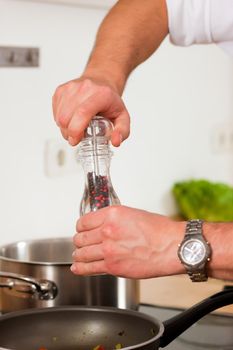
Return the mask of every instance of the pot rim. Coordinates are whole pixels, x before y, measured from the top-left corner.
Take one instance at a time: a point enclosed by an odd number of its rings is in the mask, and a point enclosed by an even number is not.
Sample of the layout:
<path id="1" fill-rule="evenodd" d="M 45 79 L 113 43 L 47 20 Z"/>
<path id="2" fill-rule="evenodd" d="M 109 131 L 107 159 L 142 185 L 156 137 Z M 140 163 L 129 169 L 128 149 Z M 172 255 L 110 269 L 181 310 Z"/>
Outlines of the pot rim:
<path id="1" fill-rule="evenodd" d="M 137 349 L 152 343 L 159 340 L 163 334 L 165 328 L 163 323 L 159 319 L 138 311 L 126 309 L 121 309 L 114 307 L 103 306 L 99 307 L 87 306 L 81 305 L 75 306 L 69 305 L 71 306 L 62 306 L 50 307 L 30 309 L 26 309 L 18 311 L 15 311 L 2 315 L 0 319 L 0 323 L 6 319 L 9 319 L 26 315 L 53 312 L 59 312 L 59 310 L 67 311 L 71 310 L 75 311 L 77 310 L 94 311 L 98 312 L 99 311 L 107 312 L 105 313 L 112 312 L 122 314 L 129 314 L 134 316 L 143 318 L 152 322 L 157 325 L 159 329 L 156 335 L 149 339 L 143 342 L 133 345 L 121 348 L 121 350 L 132 350 Z M 11 350 L 10 348 L 6 350 Z M 158 347 L 159 349 L 159 344 Z"/>
<path id="2" fill-rule="evenodd" d="M 73 263 L 72 258 L 72 256 L 70 261 L 52 261 L 54 262 L 49 261 L 31 260 L 10 258 L 3 255 L 2 254 L 2 250 L 19 245 L 20 244 L 27 245 L 31 243 L 42 242 L 55 241 L 53 240 L 70 241 L 72 244 L 72 237 L 68 236 L 60 236 L 62 237 L 41 238 L 32 239 L 28 239 L 17 241 L 3 245 L 0 246 L 0 261 L 13 262 L 19 264 L 39 265 L 46 266 L 69 266 Z M 74 248 L 75 250 L 75 245 Z"/>

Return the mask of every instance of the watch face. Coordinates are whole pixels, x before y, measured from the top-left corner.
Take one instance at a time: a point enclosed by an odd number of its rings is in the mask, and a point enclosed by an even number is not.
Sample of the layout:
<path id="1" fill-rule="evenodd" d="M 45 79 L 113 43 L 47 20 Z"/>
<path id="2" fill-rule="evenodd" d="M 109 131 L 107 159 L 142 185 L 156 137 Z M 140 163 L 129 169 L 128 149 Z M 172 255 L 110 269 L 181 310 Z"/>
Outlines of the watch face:
<path id="1" fill-rule="evenodd" d="M 189 265 L 196 265 L 202 262 L 206 255 L 206 248 L 203 242 L 199 240 L 195 239 L 190 239 L 182 245 L 180 253 L 184 262 L 185 263 Z"/>

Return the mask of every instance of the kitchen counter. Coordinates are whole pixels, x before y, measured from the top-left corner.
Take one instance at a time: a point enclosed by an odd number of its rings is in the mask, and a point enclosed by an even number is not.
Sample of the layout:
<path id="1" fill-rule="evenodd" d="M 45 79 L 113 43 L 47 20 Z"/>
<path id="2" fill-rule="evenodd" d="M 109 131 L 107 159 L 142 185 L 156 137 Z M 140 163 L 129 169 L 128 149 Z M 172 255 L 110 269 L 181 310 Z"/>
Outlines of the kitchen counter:
<path id="1" fill-rule="evenodd" d="M 191 306 L 209 296 L 222 290 L 225 285 L 233 286 L 233 282 L 210 279 L 206 282 L 198 283 L 192 283 L 186 275 L 180 275 L 178 276 L 174 276 L 150 279 L 140 281 L 140 299 L 142 303 L 147 303 L 162 306 L 181 308 L 187 308 Z M 230 305 L 217 310 L 216 312 L 221 312 L 233 314 L 233 305 Z"/>

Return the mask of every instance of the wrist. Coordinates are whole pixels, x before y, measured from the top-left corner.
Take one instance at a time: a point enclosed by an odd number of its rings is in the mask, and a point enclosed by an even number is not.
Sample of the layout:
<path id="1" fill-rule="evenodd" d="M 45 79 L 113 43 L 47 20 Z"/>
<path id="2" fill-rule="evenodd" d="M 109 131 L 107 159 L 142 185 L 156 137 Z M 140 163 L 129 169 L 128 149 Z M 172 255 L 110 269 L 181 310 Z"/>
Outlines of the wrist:
<path id="1" fill-rule="evenodd" d="M 212 251 L 211 259 L 208 265 L 208 272 L 209 276 L 215 278 L 228 279 L 232 279 L 232 267 L 233 263 L 232 246 L 232 223 L 216 223 L 204 222 L 203 228 L 204 232 L 204 235 L 206 239 L 210 244 Z"/>
<path id="2" fill-rule="evenodd" d="M 176 221 L 169 219 L 164 227 L 164 231 L 167 237 L 165 240 L 163 236 L 162 241 L 160 245 L 163 246 L 163 262 L 161 268 L 161 275 L 176 275 L 183 274 L 186 272 L 184 267 L 181 263 L 177 254 L 179 244 L 183 240 L 186 226 L 186 222 Z"/>
<path id="3" fill-rule="evenodd" d="M 179 221 L 174 223 L 176 224 L 174 225 L 175 229 L 175 240 L 173 256 L 174 256 L 174 274 L 179 275 L 177 274 L 182 274 L 186 273 L 186 271 L 177 254 L 179 245 L 182 241 L 184 237 L 187 223 L 186 221 Z"/>
<path id="4" fill-rule="evenodd" d="M 123 70 L 116 62 L 112 61 L 105 62 L 103 57 L 99 57 L 101 58 L 91 58 L 86 67 L 82 75 L 84 77 L 90 78 L 100 82 L 100 83 L 109 85 L 111 87 L 120 95 L 122 95 L 128 76 L 127 74 L 124 74 Z"/>

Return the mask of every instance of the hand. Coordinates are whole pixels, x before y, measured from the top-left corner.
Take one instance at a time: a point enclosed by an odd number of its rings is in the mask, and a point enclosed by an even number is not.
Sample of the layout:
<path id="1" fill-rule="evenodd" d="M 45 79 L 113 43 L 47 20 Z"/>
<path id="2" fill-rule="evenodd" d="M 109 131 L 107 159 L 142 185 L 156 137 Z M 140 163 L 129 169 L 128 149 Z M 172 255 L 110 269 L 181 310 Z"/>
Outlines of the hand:
<path id="1" fill-rule="evenodd" d="M 98 274 L 105 273 L 118 276 L 130 278 L 147 278 L 181 273 L 185 272 L 177 256 L 177 251 L 178 245 L 182 240 L 185 228 L 185 223 L 173 221 L 166 217 L 144 211 L 123 206 L 113 206 L 104 208 L 81 217 L 77 223 L 77 233 L 74 237 L 74 243 L 77 248 L 73 254 L 74 262 L 71 269 L 75 274 L 82 275 Z"/>
<path id="2" fill-rule="evenodd" d="M 55 120 L 60 129 L 63 136 L 72 146 L 77 145 L 83 137 L 83 133 L 92 118 L 97 115 L 103 116 L 111 120 L 114 125 L 114 130 L 111 137 L 111 141 L 114 146 L 118 146 L 129 136 L 130 128 L 130 120 L 128 112 L 121 98 L 116 89 L 107 83 L 82 77 L 82 78 L 70 81 L 62 85 L 57 88 L 53 97 L 53 111 Z"/>

